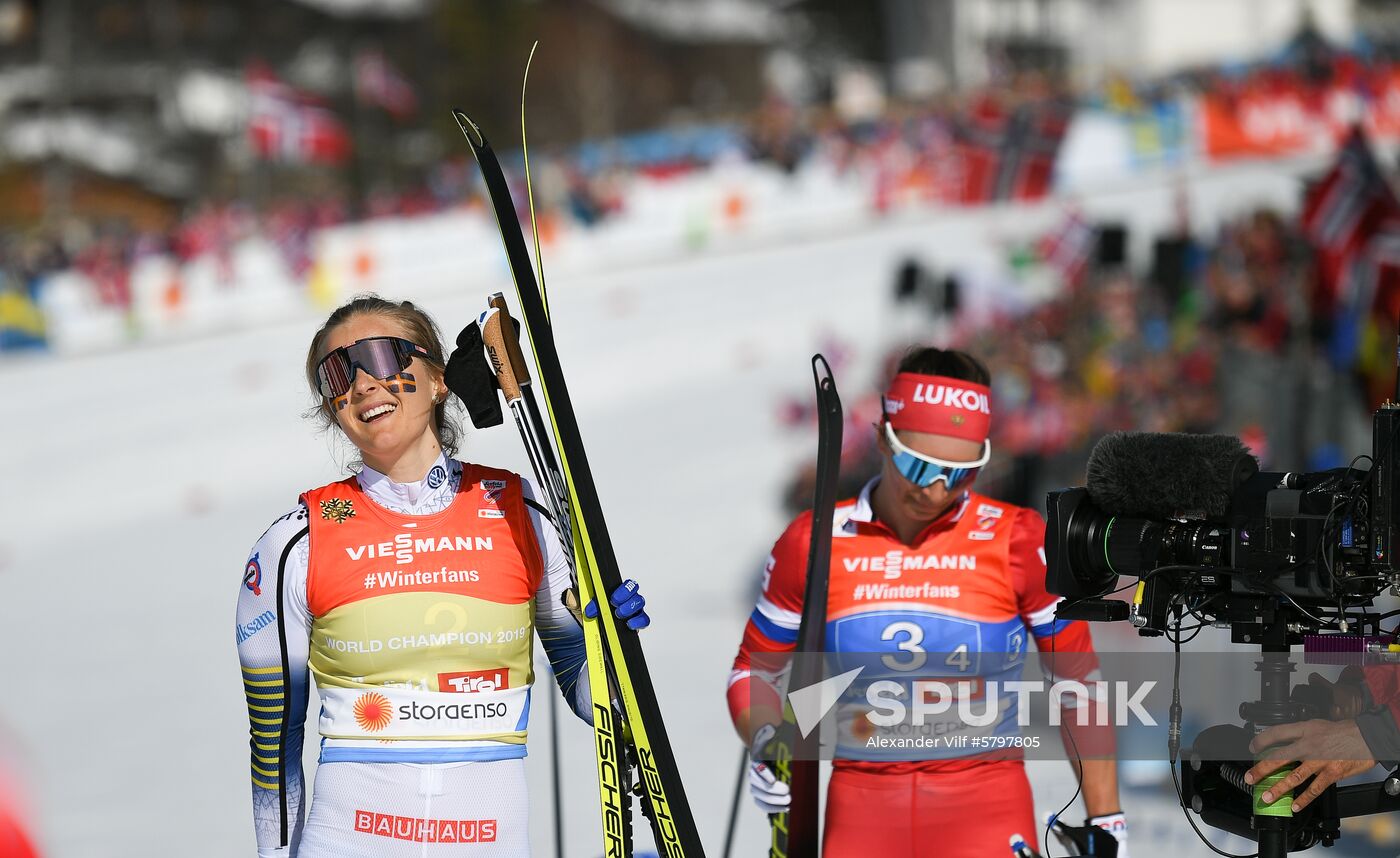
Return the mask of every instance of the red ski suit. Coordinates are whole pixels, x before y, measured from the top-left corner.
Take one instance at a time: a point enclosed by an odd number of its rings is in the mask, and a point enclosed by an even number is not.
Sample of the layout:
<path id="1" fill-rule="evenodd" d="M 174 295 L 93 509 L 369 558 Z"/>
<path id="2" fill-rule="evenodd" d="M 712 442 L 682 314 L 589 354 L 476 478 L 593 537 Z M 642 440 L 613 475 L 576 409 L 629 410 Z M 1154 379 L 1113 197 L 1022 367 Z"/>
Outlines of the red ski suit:
<path id="1" fill-rule="evenodd" d="M 969 492 L 907 545 L 873 516 L 870 501 L 873 480 L 858 498 L 838 503 L 834 520 L 826 634 L 827 652 L 889 653 L 896 659 L 946 658 L 986 678 L 1018 677 L 1027 636 L 1034 639 L 1044 664 L 1046 651 L 1053 648 L 1056 676 L 1093 681 L 1099 664 L 1085 623 L 1057 621 L 1053 613 L 1059 598 L 1045 591 L 1044 523 L 1037 513 Z M 1035 846 L 1038 827 L 1019 749 L 990 753 L 968 747 L 898 756 L 865 753 L 855 744 L 853 754 L 838 750 L 829 790 L 823 852 L 830 858 L 867 855 L 906 856 L 936 854 L 943 858 L 980 858 L 1008 853 L 1008 837 L 1015 832 Z M 750 708 L 752 725 L 781 720 L 776 678 L 754 661 L 754 654 L 794 651 L 804 600 L 812 515 L 805 513 L 791 523 L 772 549 L 755 610 L 750 617 L 730 678 L 728 700 L 734 717 Z M 1070 727 L 1081 750 L 1092 744 L 1095 756 L 1112 754 L 1112 728 Z M 1061 723 L 1075 724 L 1067 712 Z"/>

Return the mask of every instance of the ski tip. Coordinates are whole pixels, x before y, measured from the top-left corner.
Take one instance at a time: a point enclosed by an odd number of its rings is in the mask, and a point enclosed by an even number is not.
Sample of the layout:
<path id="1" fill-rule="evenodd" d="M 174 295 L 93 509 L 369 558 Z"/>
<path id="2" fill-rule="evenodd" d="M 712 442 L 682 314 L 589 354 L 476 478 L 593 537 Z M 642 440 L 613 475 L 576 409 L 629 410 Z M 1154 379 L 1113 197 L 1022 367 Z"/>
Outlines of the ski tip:
<path id="1" fill-rule="evenodd" d="M 483 148 L 487 144 L 478 126 L 462 111 L 458 109 L 453 109 L 452 114 L 460 129 L 474 147 Z"/>

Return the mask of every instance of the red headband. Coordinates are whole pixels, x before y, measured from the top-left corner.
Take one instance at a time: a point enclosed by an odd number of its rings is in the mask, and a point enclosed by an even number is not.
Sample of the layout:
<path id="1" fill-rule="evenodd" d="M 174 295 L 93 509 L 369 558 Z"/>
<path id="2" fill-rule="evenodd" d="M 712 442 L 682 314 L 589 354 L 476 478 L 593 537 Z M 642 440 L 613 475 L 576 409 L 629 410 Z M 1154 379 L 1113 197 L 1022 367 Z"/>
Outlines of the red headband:
<path id="1" fill-rule="evenodd" d="M 949 436 L 981 443 L 988 439 L 991 420 L 989 387 L 959 379 L 902 372 L 895 376 L 883 398 L 884 415 L 894 429 Z"/>

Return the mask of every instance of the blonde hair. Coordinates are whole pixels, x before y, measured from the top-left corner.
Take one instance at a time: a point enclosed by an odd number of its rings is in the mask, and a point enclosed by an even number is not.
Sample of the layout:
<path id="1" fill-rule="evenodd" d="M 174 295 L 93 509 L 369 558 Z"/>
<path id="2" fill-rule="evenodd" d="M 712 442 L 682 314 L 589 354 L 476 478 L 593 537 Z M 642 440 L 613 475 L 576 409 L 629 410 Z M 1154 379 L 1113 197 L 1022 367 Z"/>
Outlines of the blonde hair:
<path id="1" fill-rule="evenodd" d="M 313 337 L 307 354 L 305 368 L 307 382 L 319 403 L 310 413 L 327 429 L 336 423 L 329 403 L 321 395 L 316 370 L 326 351 L 326 341 L 331 331 L 343 323 L 360 316 L 379 316 L 397 322 L 403 329 L 405 337 L 428 351 L 428 357 L 418 356 L 440 373 L 445 370 L 446 362 L 439 328 L 425 312 L 409 301 L 393 302 L 373 294 L 360 295 L 333 311 Z M 444 397 L 434 408 L 433 425 L 440 445 L 449 457 L 456 455 L 459 440 L 459 431 L 455 422 L 448 416 L 448 403 L 451 397 Z"/>

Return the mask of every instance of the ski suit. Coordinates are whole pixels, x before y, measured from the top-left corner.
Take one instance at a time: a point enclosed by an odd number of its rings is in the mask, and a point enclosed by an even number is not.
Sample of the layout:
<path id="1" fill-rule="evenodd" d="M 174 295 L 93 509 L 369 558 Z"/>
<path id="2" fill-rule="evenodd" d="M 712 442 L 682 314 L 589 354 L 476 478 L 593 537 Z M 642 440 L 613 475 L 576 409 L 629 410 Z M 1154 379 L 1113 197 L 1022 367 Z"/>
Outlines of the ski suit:
<path id="1" fill-rule="evenodd" d="M 907 546 L 873 515 L 869 497 L 879 478 L 866 485 L 857 499 L 837 503 L 834 519 L 825 642 L 827 653 L 886 654 L 897 663 L 918 667 L 936 658 L 961 679 L 1017 680 L 1029 636 L 1043 655 L 1053 646 L 1057 676 L 1085 680 L 1096 678 L 1098 664 L 1085 623 L 1055 620 L 1057 597 L 1045 591 L 1044 523 L 1034 511 L 1005 504 L 968 491 Z M 911 752 L 869 747 L 872 724 L 848 713 L 838 720 L 838 742 L 825 815 L 824 853 L 832 858 L 868 855 L 976 858 L 1007 853 L 1009 835 L 1019 832 L 1034 846 L 1038 827 L 1020 750 L 989 753 L 971 744 Z M 792 651 L 796 644 L 804 600 L 812 515 L 806 512 L 791 523 L 774 546 L 729 680 L 728 701 L 734 716 L 753 706 L 755 724 L 777 713 L 777 677 L 762 668 L 757 654 Z M 985 733 L 1004 736 L 1017 730 L 1014 704 Z M 930 723 L 930 733 L 965 731 L 952 713 L 946 724 Z M 1107 750 L 1100 734 L 1094 752 Z"/>
<path id="2" fill-rule="evenodd" d="M 367 467 L 354 477 L 309 491 L 258 540 L 245 567 L 238 598 L 236 635 L 250 722 L 254 820 L 259 856 L 505 856 L 529 852 L 523 761 L 533 679 L 533 640 L 538 633 L 564 696 L 583 720 L 591 719 L 588 683 L 579 681 L 585 658 L 582 629 L 562 602 L 571 575 L 552 520 L 525 479 L 513 473 L 440 458 L 420 483 L 398 484 Z M 321 747 L 308 819 L 301 762 L 309 673 L 315 677 L 320 699 Z"/>

